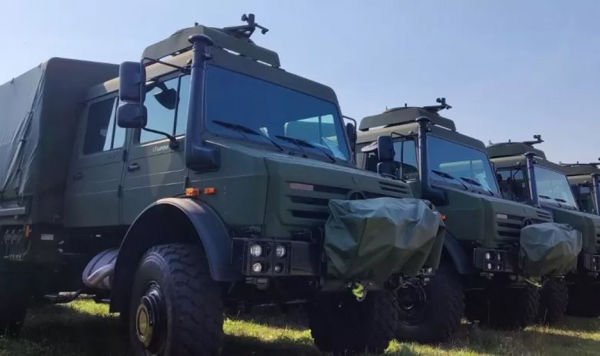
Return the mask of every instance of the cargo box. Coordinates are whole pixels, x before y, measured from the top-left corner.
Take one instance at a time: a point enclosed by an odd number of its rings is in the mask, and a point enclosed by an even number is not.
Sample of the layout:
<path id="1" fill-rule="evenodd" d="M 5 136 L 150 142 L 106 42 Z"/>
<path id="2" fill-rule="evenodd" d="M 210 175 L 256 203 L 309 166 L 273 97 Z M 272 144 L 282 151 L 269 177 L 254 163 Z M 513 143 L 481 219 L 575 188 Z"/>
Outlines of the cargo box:
<path id="1" fill-rule="evenodd" d="M 0 223 L 11 221 L 22 223 L 42 222 L 57 223 L 63 218 L 62 210 L 65 184 L 76 126 L 85 93 L 89 87 L 114 77 L 118 76 L 118 65 L 57 58 L 53 58 L 0 86 Z"/>

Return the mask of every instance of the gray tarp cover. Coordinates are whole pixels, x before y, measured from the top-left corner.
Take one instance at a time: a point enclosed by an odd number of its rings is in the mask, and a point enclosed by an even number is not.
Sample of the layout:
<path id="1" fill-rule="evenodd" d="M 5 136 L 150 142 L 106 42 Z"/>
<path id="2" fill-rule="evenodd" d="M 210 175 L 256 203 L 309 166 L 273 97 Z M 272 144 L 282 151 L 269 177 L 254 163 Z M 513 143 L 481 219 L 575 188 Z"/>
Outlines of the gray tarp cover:
<path id="1" fill-rule="evenodd" d="M 423 200 L 413 199 L 384 198 L 362 200 L 329 200 L 330 217 L 326 224 L 325 239 L 325 250 L 327 258 L 328 278 L 347 281 L 360 281 L 365 280 L 383 282 L 393 273 L 401 273 L 414 276 L 424 265 L 430 254 L 436 246 L 440 247 L 444 234 L 443 224 L 439 213 L 432 210 Z"/>
<path id="2" fill-rule="evenodd" d="M 522 229 L 520 236 L 520 256 L 519 254 L 520 265 L 524 273 L 529 276 L 562 275 L 576 268 L 578 255 L 582 248 L 582 236 L 580 232 L 567 225 L 555 223 L 541 223 L 527 226 Z"/>

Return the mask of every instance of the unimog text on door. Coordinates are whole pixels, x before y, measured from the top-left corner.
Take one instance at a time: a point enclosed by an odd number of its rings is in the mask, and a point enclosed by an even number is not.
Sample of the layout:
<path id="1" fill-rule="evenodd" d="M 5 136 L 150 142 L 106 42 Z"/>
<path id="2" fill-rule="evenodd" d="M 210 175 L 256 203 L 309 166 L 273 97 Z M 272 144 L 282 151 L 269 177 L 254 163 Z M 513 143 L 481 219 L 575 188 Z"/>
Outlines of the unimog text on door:
<path id="1" fill-rule="evenodd" d="M 442 216 L 423 200 L 413 199 L 410 185 L 357 169 L 353 165 L 354 125 L 344 126 L 335 93 L 330 88 L 282 70 L 277 53 L 256 45 L 249 38 L 258 26 L 252 15 L 243 17 L 247 25 L 219 29 L 197 25 L 180 31 L 144 50 L 142 61 L 115 65 L 54 58 L 0 87 L 1 126 L 0 145 L 0 286 L 0 330 L 16 333 L 24 316 L 29 298 L 46 296 L 55 301 L 67 301 L 82 292 L 110 302 L 110 311 L 122 313 L 135 354 L 198 355 L 219 353 L 222 343 L 224 310 L 258 304 L 306 303 L 314 341 L 321 350 L 383 352 L 393 335 L 397 315 L 394 292 L 413 279 L 424 280 L 438 266 L 443 240 Z"/>
<path id="2" fill-rule="evenodd" d="M 600 295 L 600 216 L 581 211 L 573 194 L 566 176 L 568 170 L 558 164 L 549 161 L 543 151 L 533 146 L 543 142 L 540 135 L 536 135 L 533 141 L 497 143 L 488 147 L 488 152 L 497 170 L 503 195 L 515 201 L 523 201 L 542 208 L 552 213 L 556 222 L 569 225 L 581 233 L 583 246 L 578 258 L 577 268 L 569 274 L 564 282 L 568 284 L 568 311 L 572 314 L 586 316 L 600 316 L 600 306 L 598 302 Z"/>
<path id="3" fill-rule="evenodd" d="M 526 326 L 534 321 L 537 311 L 539 292 L 530 282 L 561 267 L 555 264 L 573 257 L 559 254 L 557 260 L 549 260 L 549 254 L 556 254 L 555 245 L 534 251 L 524 250 L 524 235 L 529 234 L 530 238 L 539 238 L 543 232 L 540 227 L 553 228 L 551 215 L 547 211 L 501 198 L 495 175 L 482 142 L 457 132 L 453 121 L 439 115 L 438 111 L 449 108 L 444 99 L 438 99 L 440 105 L 424 107 L 401 107 L 388 110 L 381 114 L 367 117 L 361 121 L 358 142 L 357 164 L 359 168 L 373 171 L 407 184 L 422 198 L 431 200 L 443 214 L 447 230 L 440 269 L 433 280 L 420 294 L 424 296 L 421 304 L 407 304 L 401 308 L 401 318 L 398 335 L 410 335 L 410 340 L 435 341 L 449 337 L 465 312 L 467 317 L 501 328 L 516 328 Z"/>

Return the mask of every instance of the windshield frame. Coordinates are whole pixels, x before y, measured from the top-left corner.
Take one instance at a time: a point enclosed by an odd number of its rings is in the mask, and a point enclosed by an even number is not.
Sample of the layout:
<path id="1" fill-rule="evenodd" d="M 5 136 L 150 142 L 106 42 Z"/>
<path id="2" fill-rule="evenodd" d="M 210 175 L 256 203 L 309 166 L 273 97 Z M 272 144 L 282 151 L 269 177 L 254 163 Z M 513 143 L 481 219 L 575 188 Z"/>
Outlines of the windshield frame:
<path id="1" fill-rule="evenodd" d="M 557 204 L 580 210 L 577 200 L 571 188 L 571 185 L 566 174 L 540 162 L 536 162 L 534 166 L 535 174 L 535 181 L 538 198 L 542 202 Z M 573 202 L 565 202 L 557 201 L 555 197 L 550 197 L 550 199 L 544 198 L 540 195 L 547 195 L 540 192 L 539 175 L 539 170 L 544 170 L 563 177 L 566 186 L 570 196 Z"/>
<path id="2" fill-rule="evenodd" d="M 501 197 L 500 189 L 497 180 L 495 169 L 485 149 L 480 149 L 476 147 L 452 140 L 451 138 L 429 133 L 427 133 L 427 139 L 428 165 L 427 169 L 432 174 L 429 174 L 431 184 L 447 187 L 465 188 L 465 186 L 470 186 L 475 189 L 475 191 L 481 191 L 485 193 L 490 193 L 495 197 Z M 489 180 L 494 184 L 489 190 L 485 187 L 482 186 L 476 189 L 473 184 L 458 177 L 453 177 L 457 179 L 439 177 L 434 173 L 432 171 L 431 150 L 429 146 L 432 138 L 443 141 L 458 146 L 475 151 L 483 155 L 486 159 L 481 162 L 487 162 L 487 169 L 489 172 L 490 176 Z"/>
<path id="3" fill-rule="evenodd" d="M 298 93 L 332 105 L 331 115 L 335 126 L 339 149 L 345 158 L 332 154 L 335 158 L 335 163 L 342 163 L 349 166 L 353 166 L 353 156 L 338 101 L 333 90 L 320 84 L 284 71 L 255 62 L 249 63 L 236 63 L 240 59 L 228 53 L 223 56 L 218 56 L 208 61 L 204 71 L 208 72 L 210 66 L 244 76 Z M 259 136 L 247 135 L 243 136 L 238 133 L 232 132 L 227 134 L 211 131 L 208 126 L 209 119 L 205 116 L 203 139 L 213 139 L 217 137 L 223 137 L 247 144 L 260 147 L 261 149 L 276 150 L 274 146 Z M 321 161 L 331 162 L 320 149 L 306 147 L 302 150 L 298 146 L 280 139 L 273 138 L 279 144 L 285 147 L 287 151 L 292 152 L 298 156 L 304 156 Z M 205 93 L 211 89 L 207 87 L 207 80 L 204 79 Z M 202 102 L 206 103 L 206 95 Z M 205 104 L 201 110 L 206 110 Z M 261 76 L 268 73 L 269 75 Z"/>

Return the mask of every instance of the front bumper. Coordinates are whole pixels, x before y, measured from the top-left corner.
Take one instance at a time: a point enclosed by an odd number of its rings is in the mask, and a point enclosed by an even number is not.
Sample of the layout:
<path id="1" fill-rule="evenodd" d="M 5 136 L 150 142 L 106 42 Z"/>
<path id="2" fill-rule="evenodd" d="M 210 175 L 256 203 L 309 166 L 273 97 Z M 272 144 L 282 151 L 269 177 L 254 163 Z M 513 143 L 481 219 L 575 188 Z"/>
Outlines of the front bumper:
<path id="1" fill-rule="evenodd" d="M 473 250 L 473 262 L 475 267 L 483 272 L 494 273 L 516 273 L 518 270 L 518 256 L 516 252 L 505 250 L 484 248 L 478 247 Z"/>

